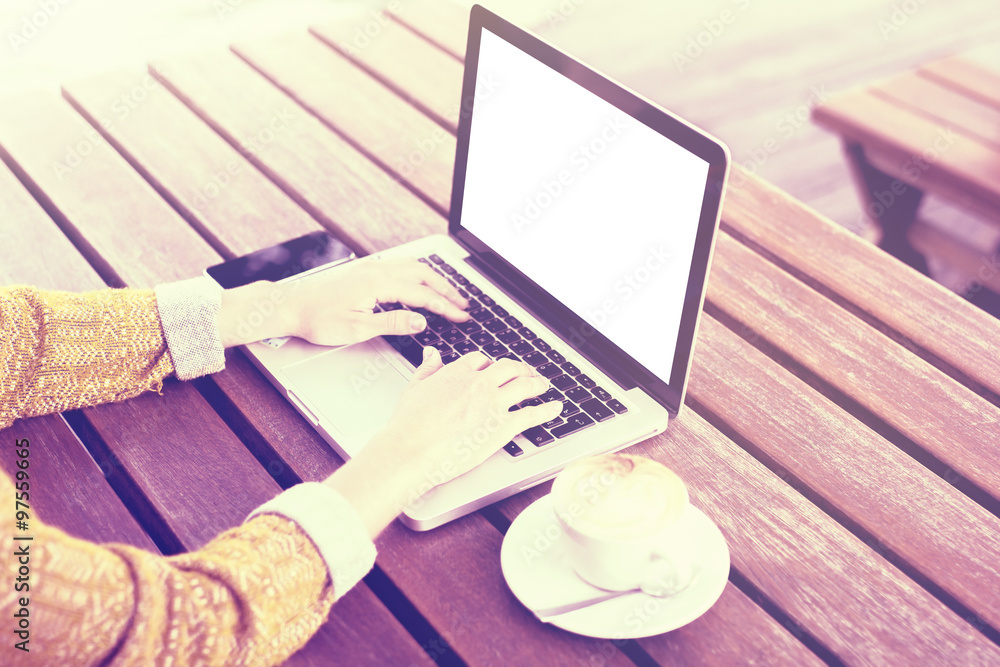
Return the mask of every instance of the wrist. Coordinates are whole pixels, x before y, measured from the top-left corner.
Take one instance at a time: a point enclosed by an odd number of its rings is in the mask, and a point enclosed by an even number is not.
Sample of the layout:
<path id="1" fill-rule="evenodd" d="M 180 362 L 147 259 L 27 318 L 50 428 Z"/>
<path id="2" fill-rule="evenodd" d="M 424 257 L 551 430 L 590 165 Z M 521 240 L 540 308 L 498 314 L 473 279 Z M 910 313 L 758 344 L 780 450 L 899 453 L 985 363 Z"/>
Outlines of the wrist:
<path id="1" fill-rule="evenodd" d="M 269 338 L 296 334 L 288 319 L 288 308 L 283 305 L 288 301 L 285 286 L 265 281 L 259 281 L 247 285 L 223 291 L 221 308 L 219 315 L 219 327 L 223 345 L 229 347 Z"/>

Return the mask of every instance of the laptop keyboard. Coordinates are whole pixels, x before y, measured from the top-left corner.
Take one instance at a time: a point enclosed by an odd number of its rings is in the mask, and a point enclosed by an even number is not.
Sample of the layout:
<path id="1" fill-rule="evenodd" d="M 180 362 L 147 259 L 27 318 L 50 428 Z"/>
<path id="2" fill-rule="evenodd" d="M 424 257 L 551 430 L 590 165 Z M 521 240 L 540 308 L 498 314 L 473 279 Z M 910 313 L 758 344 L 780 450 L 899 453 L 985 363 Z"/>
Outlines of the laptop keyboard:
<path id="1" fill-rule="evenodd" d="M 564 409 L 556 419 L 526 430 L 521 435 L 535 447 L 543 447 L 591 426 L 627 412 L 627 407 L 526 326 L 477 286 L 437 255 L 419 259 L 448 279 L 469 302 L 470 320 L 460 323 L 454 323 L 439 315 L 422 308 L 410 308 L 398 303 L 383 303 L 376 307 L 376 312 L 405 309 L 421 313 L 429 323 L 426 330 L 415 335 L 389 335 L 382 337 L 416 367 L 422 363 L 423 347 L 430 345 L 439 349 L 444 363 L 451 363 L 462 355 L 478 350 L 495 360 L 507 358 L 528 363 L 549 380 L 552 387 L 543 394 L 511 407 L 511 411 L 549 401 L 561 401 Z M 512 457 L 521 456 L 525 451 L 513 440 L 502 448 Z"/>

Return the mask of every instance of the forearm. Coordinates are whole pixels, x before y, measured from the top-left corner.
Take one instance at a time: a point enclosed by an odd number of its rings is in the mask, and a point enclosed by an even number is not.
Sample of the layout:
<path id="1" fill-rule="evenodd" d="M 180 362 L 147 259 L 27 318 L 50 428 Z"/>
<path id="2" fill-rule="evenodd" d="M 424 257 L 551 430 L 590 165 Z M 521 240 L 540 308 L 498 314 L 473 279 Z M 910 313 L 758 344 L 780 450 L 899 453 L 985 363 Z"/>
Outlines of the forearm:
<path id="1" fill-rule="evenodd" d="M 264 281 L 260 281 L 244 286 L 226 290 L 222 294 L 221 307 L 218 320 L 219 331 L 224 347 L 230 347 L 270 338 L 297 334 L 293 323 L 290 319 L 287 304 L 289 300 L 288 286 Z"/>
<path id="2" fill-rule="evenodd" d="M 13 554 L 16 546 L 28 546 L 31 587 L 16 594 L 30 600 L 31 635 L 26 664 L 162 664 L 170 657 L 178 664 L 278 664 L 306 643 L 326 618 L 334 600 L 345 593 L 370 566 L 374 547 L 361 550 L 363 558 L 328 558 L 296 523 L 279 515 L 257 516 L 222 534 L 197 551 L 167 558 L 124 545 L 97 545 L 71 537 L 36 520 L 32 525 L 32 542 L 14 542 L 13 512 L 0 518 L 0 537 L 9 550 L 0 561 L 6 581 L 15 582 L 20 562 Z M 0 614 L 11 619 L 20 605 L 14 594 L 0 597 Z M 0 494 L 13 498 L 12 482 L 0 474 Z M 339 535 L 347 552 L 353 539 L 349 530 Z M 335 524 L 339 518 L 335 513 L 325 521 Z"/>

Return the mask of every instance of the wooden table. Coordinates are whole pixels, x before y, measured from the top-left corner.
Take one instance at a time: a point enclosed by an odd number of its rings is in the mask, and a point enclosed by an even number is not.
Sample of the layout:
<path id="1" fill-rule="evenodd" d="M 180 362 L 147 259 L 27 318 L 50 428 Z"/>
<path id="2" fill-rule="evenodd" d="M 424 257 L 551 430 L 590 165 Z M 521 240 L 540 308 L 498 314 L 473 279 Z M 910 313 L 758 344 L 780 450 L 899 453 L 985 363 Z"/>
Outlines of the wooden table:
<path id="1" fill-rule="evenodd" d="M 326 625 L 290 664 L 557 664 L 999 664 L 1000 653 L 1000 323 L 748 173 L 736 170 L 730 181 L 685 412 L 667 432 L 630 450 L 665 462 L 688 481 L 693 501 L 721 527 L 733 554 L 731 579 L 718 603 L 696 622 L 667 634 L 629 642 L 580 637 L 538 622 L 510 593 L 500 573 L 499 550 L 505 529 L 523 508 L 549 490 L 546 484 L 426 534 L 394 524 L 378 539 L 379 562 L 370 576 L 336 605 Z M 149 71 L 110 74 L 67 84 L 62 94 L 25 95 L 0 103 L 0 279 L 77 290 L 126 285 L 146 287 L 199 274 L 205 266 L 324 226 L 368 252 L 445 229 L 467 16 L 447 5 L 418 1 L 379 21 L 373 16 L 158 64 Z M 197 548 L 285 486 L 331 474 L 342 462 L 242 355 L 230 350 L 225 372 L 190 383 L 168 381 L 162 397 L 151 393 L 128 402 L 21 421 L 2 436 L 32 439 L 40 517 L 86 539 L 123 541 L 168 554 Z"/>

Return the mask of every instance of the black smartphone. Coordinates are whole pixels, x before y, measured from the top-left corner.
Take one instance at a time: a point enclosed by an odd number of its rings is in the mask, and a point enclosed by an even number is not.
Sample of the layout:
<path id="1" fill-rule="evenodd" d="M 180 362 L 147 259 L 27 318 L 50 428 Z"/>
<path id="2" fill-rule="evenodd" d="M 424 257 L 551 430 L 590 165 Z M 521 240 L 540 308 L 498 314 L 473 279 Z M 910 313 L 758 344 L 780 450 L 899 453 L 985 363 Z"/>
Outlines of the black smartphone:
<path id="1" fill-rule="evenodd" d="M 224 288 L 228 289 L 245 285 L 259 280 L 278 281 L 322 267 L 346 262 L 356 258 L 355 253 L 341 241 L 325 231 L 319 231 L 209 267 L 205 272 Z"/>

